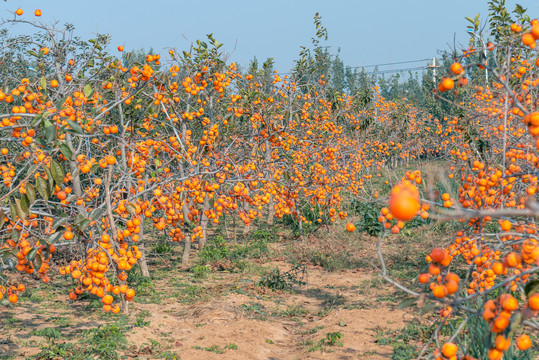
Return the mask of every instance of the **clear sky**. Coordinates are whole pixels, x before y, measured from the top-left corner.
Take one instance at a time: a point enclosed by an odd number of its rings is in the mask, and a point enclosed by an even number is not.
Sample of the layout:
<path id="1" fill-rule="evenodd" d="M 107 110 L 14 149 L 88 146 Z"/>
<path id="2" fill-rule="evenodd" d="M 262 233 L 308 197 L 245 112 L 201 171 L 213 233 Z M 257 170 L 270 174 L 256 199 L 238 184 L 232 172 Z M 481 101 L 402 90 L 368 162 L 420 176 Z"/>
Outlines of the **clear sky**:
<path id="1" fill-rule="evenodd" d="M 84 38 L 89 38 L 97 32 L 112 34 L 114 46 L 124 45 L 126 50 L 144 48 L 163 53 L 165 48 L 174 47 L 180 50 L 188 49 L 190 42 L 205 38 L 205 34 L 212 33 L 219 42 L 224 43 L 224 48 L 232 60 L 246 66 L 255 55 L 261 62 L 268 57 L 275 58 L 277 70 L 285 72 L 290 69 L 298 55 L 301 45 L 310 45 L 314 32 L 313 17 L 316 11 L 320 13 L 323 25 L 328 29 L 329 39 L 324 45 L 330 46 L 330 52 L 335 55 L 340 47 L 340 56 L 346 65 L 359 66 L 431 58 L 440 50 L 451 49 L 455 38 L 458 44 L 467 44 L 465 16 L 474 17 L 477 13 L 488 14 L 488 0 L 324 0 L 189 0 L 131 0 L 92 0 L 88 1 L 72 0 L 8 0 L 0 2 L 0 18 L 12 18 L 10 12 L 20 7 L 25 11 L 23 17 L 33 21 L 33 12 L 37 7 L 44 13 L 40 21 L 50 22 L 57 20 L 61 24 L 68 22 L 76 26 L 76 33 Z M 539 18 L 539 0 L 507 0 L 508 8 L 512 10 L 516 2 L 527 8 L 530 16 Z M 415 65 L 392 65 L 393 69 Z"/>

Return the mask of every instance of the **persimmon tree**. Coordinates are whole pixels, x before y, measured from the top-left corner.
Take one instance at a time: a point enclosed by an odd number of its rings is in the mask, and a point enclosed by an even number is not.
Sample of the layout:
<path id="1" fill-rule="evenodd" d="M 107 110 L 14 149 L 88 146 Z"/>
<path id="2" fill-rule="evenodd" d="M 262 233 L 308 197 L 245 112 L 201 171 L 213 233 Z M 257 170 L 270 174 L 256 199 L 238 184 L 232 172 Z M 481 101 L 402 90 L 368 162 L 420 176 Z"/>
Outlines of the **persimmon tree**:
<path id="1" fill-rule="evenodd" d="M 436 350 L 430 356 L 437 359 L 473 359 L 478 358 L 501 359 L 504 355 L 514 358 L 526 358 L 523 352 L 532 345 L 526 329 L 539 329 L 536 318 L 539 305 L 536 276 L 539 269 L 536 220 L 538 209 L 536 204 L 538 156 L 537 145 L 539 118 L 537 95 L 539 61 L 535 44 L 539 36 L 539 22 L 529 18 L 520 6 L 512 14 L 506 10 L 502 0 L 490 3 L 493 12 L 488 20 L 492 42 L 481 31 L 478 18 L 470 19 L 472 36 L 469 47 L 455 57 L 449 73 L 439 83 L 436 96 L 462 110 L 462 115 L 446 122 L 442 131 L 450 134 L 444 150 L 451 158 L 448 178 L 456 183 L 456 191 L 452 191 L 445 177 L 417 181 L 420 172 L 409 172 L 391 192 L 388 208 L 382 209 L 381 221 L 389 222 L 387 215 L 406 222 L 419 214 L 422 202 L 431 209 L 430 216 L 441 221 L 459 221 L 461 228 L 449 244 L 441 244 L 427 255 L 428 270 L 419 276 L 418 281 L 425 286 L 422 291 L 411 290 L 389 279 L 379 245 L 379 254 L 382 265 L 382 276 L 412 296 L 403 306 L 416 305 L 427 308 L 426 304 L 435 302 L 443 306 L 441 320 L 433 338 Z M 464 315 L 464 320 L 450 329 L 453 335 L 442 339 L 438 336 L 444 327 L 449 327 L 447 319 Z M 459 97 L 460 87 L 473 86 L 469 96 Z M 489 83 L 472 86 L 488 71 Z M 436 196 L 434 189 L 441 184 L 447 191 Z M 429 353 L 427 343 L 421 356 Z"/>
<path id="2" fill-rule="evenodd" d="M 8 206 L 2 209 L 3 235 L 6 241 L 2 249 L 4 268 L 13 268 L 37 276 L 47 283 L 48 262 L 58 246 L 74 243 L 79 245 L 85 256 L 60 269 L 61 273 L 70 274 L 78 285 L 69 296 L 73 299 L 85 289 L 102 298 L 106 310 L 120 311 L 118 306 L 111 307 L 112 296 L 107 293 L 120 294 L 124 308 L 135 292 L 127 287 L 125 269 L 130 269 L 143 254 L 134 243 L 139 239 L 142 209 L 136 200 L 123 195 L 134 181 L 135 175 L 128 167 L 128 149 L 133 145 L 127 135 L 138 125 L 138 118 L 133 119 L 124 106 L 141 107 L 132 103 L 135 96 L 153 76 L 153 70 L 149 64 L 128 69 L 104 50 L 109 40 L 105 35 L 86 42 L 73 38 L 71 25 L 61 30 L 30 21 L 16 19 L 4 21 L 3 25 L 24 25 L 36 28 L 36 35 L 10 38 L 6 32 L 3 53 L 22 58 L 21 51 L 27 54 L 25 63 L 34 73 L 24 78 L 5 77 L 0 97 L 2 101 L 2 133 L 8 145 L 2 149 L 3 190 L 2 199 Z M 11 300 L 16 300 L 16 291 L 11 286 L 7 291 Z M 116 285 L 105 275 L 115 273 Z M 128 197 L 128 208 L 118 199 Z"/>

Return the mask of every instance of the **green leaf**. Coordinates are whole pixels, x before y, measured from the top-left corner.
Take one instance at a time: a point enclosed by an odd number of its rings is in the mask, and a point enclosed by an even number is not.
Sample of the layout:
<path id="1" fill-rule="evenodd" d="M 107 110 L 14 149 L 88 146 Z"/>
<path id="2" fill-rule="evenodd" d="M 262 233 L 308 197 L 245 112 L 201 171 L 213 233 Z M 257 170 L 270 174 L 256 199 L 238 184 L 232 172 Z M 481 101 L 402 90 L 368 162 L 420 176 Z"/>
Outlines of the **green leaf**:
<path id="1" fill-rule="evenodd" d="M 48 145 L 45 138 L 39 137 L 34 139 L 35 144 L 40 146 L 41 147 L 46 148 Z"/>
<path id="2" fill-rule="evenodd" d="M 69 96 L 66 96 L 56 101 L 55 104 L 56 109 L 60 109 L 63 105 L 68 97 Z"/>
<path id="3" fill-rule="evenodd" d="M 30 183 L 27 183 L 26 186 L 26 194 L 28 198 L 29 202 L 29 204 L 33 204 L 35 202 L 36 198 L 36 194 L 34 186 Z"/>
<path id="4" fill-rule="evenodd" d="M 40 81 L 40 85 L 42 89 L 46 90 L 47 86 L 47 81 L 45 77 L 43 77 L 45 76 L 41 77 Z"/>
<path id="5" fill-rule="evenodd" d="M 38 121 L 42 119 L 44 115 L 44 113 L 39 113 L 41 114 L 36 115 L 32 120 L 30 123 L 31 126 L 35 126 L 36 125 Z"/>
<path id="6" fill-rule="evenodd" d="M 78 226 L 84 219 L 86 219 L 85 215 L 79 214 L 75 217 L 74 222 L 74 224 Z"/>
<path id="7" fill-rule="evenodd" d="M 79 225 L 79 229 L 82 231 L 85 231 L 89 225 L 91 221 L 90 220 L 85 218 Z"/>
<path id="8" fill-rule="evenodd" d="M 26 220 L 27 216 L 27 212 L 24 211 L 21 205 L 21 200 L 17 198 L 14 199 L 14 200 L 16 212 L 18 215 L 22 220 Z"/>
<path id="9" fill-rule="evenodd" d="M 4 262 L 8 262 L 9 260 L 13 260 L 17 261 L 17 258 L 15 254 L 11 251 L 4 251 L 3 254 L 2 258 Z M 7 248 L 6 250 L 8 250 Z"/>
<path id="10" fill-rule="evenodd" d="M 33 261 L 35 259 L 38 249 L 39 248 L 34 248 L 31 250 L 30 251 L 27 256 L 28 261 Z"/>
<path id="11" fill-rule="evenodd" d="M 51 229 L 54 230 L 55 230 L 61 225 L 69 219 L 68 215 L 64 213 L 58 215 L 51 225 Z"/>
<path id="12" fill-rule="evenodd" d="M 135 206 L 132 205 L 132 204 L 128 204 L 127 203 L 126 208 L 130 214 L 134 215 L 136 214 L 136 210 Z"/>
<path id="13" fill-rule="evenodd" d="M 51 170 L 47 167 L 45 165 L 44 169 L 47 175 L 49 184 L 49 189 L 48 187 L 49 194 L 53 194 L 52 193 L 54 190 L 54 179 L 52 175 Z"/>
<path id="14" fill-rule="evenodd" d="M 433 310 L 436 306 L 434 303 L 426 303 L 420 310 L 420 316 L 421 316 Z"/>
<path id="15" fill-rule="evenodd" d="M 399 309 L 404 309 L 411 306 L 417 302 L 418 298 L 416 297 L 412 298 L 409 298 L 402 301 L 398 306 Z"/>
<path id="16" fill-rule="evenodd" d="M 49 198 L 49 193 L 47 184 L 45 179 L 44 179 L 40 176 L 36 178 L 36 186 L 38 191 L 43 199 L 48 200 Z"/>
<path id="17" fill-rule="evenodd" d="M 50 121 L 46 119 L 43 123 L 44 128 L 47 129 L 49 127 L 55 126 L 50 122 Z"/>
<path id="18" fill-rule="evenodd" d="M 72 130 L 77 133 L 82 134 L 83 132 L 83 131 L 80 125 L 77 123 L 69 119 L 66 120 L 69 125 L 71 129 Z"/>
<path id="19" fill-rule="evenodd" d="M 37 256 L 35 258 L 34 267 L 39 270 L 40 269 L 43 262 L 41 254 L 37 254 Z"/>
<path id="20" fill-rule="evenodd" d="M 65 157 L 69 160 L 72 160 L 72 152 L 68 145 L 64 143 L 60 146 L 60 150 L 64 157 Z"/>
<path id="21" fill-rule="evenodd" d="M 90 84 L 86 84 L 83 89 L 83 92 L 86 98 L 89 98 L 91 95 L 93 91 L 92 92 L 92 88 Z"/>
<path id="22" fill-rule="evenodd" d="M 35 171 L 40 165 L 36 164 L 35 164 L 31 166 L 28 171 L 27 174 L 31 174 L 32 174 L 32 176 Z"/>
<path id="23" fill-rule="evenodd" d="M 47 244 L 54 244 L 63 236 L 63 232 L 57 232 L 48 237 Z"/>
<path id="24" fill-rule="evenodd" d="M 63 185 L 65 175 L 61 165 L 56 161 L 55 160 L 51 160 L 51 170 L 52 176 L 57 185 L 59 186 Z"/>
<path id="25" fill-rule="evenodd" d="M 3 209 L 0 209 L 0 229 L 2 228 L 5 222 L 5 214 Z"/>
<path id="26" fill-rule="evenodd" d="M 29 212 L 29 204 L 30 206 L 29 200 L 26 194 L 24 194 L 21 196 L 20 205 L 21 203 L 21 208 L 25 214 L 28 214 Z"/>
<path id="27" fill-rule="evenodd" d="M 50 126 L 45 128 L 45 132 L 46 142 L 48 144 L 52 143 L 55 140 L 56 136 L 56 127 L 54 126 Z"/>
<path id="28" fill-rule="evenodd" d="M 96 208 L 92 210 L 89 215 L 90 219 L 94 221 L 100 218 L 101 218 L 105 211 L 102 209 Z"/>
<path id="29" fill-rule="evenodd" d="M 11 234 L 10 236 L 13 241 L 17 243 L 19 241 L 20 237 L 20 231 L 18 231 L 14 229 L 12 229 Z"/>
<path id="30" fill-rule="evenodd" d="M 11 201 L 9 205 L 10 209 L 10 217 L 11 221 L 15 222 L 16 220 L 17 215 L 17 211 L 14 203 L 12 202 Z"/>

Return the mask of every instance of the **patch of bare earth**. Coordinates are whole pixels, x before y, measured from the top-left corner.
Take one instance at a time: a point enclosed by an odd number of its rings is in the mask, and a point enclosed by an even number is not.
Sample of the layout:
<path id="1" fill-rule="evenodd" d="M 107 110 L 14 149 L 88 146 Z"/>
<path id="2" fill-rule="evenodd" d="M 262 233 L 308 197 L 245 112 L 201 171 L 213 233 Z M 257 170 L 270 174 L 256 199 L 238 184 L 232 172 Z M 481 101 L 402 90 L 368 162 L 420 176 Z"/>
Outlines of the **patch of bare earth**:
<path id="1" fill-rule="evenodd" d="M 133 303 L 131 307 L 131 321 L 143 310 L 147 315 L 148 326 L 134 327 L 125 332 L 130 347 L 125 354 L 128 358 L 147 359 L 157 358 L 158 353 L 147 346 L 153 340 L 160 344 L 159 352 L 177 353 L 181 359 L 390 359 L 393 349 L 389 346 L 381 346 L 376 343 L 377 331 L 401 329 L 412 316 L 392 305 L 374 300 L 378 297 L 390 293 L 392 289 L 372 287 L 371 283 L 376 283 L 376 273 L 366 273 L 362 271 L 346 271 L 330 273 L 318 268 L 309 267 L 305 285 L 297 288 L 295 292 L 252 291 L 245 294 L 229 292 L 208 301 L 196 302 L 192 305 L 177 302 L 171 297 L 159 304 L 149 304 Z M 67 319 L 70 325 L 63 329 L 76 337 L 76 333 L 105 323 L 103 319 L 84 318 L 84 313 L 74 316 L 72 308 L 62 308 L 48 311 L 44 314 L 37 314 L 25 305 L 19 308 L 14 317 L 17 321 L 13 326 L 3 327 L 2 336 L 13 340 L 7 344 L 0 344 L 0 348 L 4 353 L 19 354 L 13 358 L 27 358 L 39 352 L 40 348 L 28 344 L 37 344 L 43 339 L 30 334 L 36 330 L 55 326 L 51 319 L 60 318 Z M 322 349 L 312 349 L 327 333 L 340 332 L 342 346 L 326 346 Z M 232 281 L 239 274 L 223 274 L 224 278 Z M 162 282 L 162 291 L 169 291 L 163 281 L 157 281 L 157 289 Z M 272 266 L 286 267 L 285 262 L 272 262 Z"/>
<path id="2" fill-rule="evenodd" d="M 183 270 L 178 270 L 177 262 L 163 263 L 160 275 L 150 282 L 154 288 L 131 304 L 126 335 L 128 346 L 117 351 L 126 359 L 174 359 L 218 359 L 390 359 L 393 354 L 392 346 L 377 344 L 379 333 L 401 329 L 414 320 L 413 314 L 397 308 L 400 297 L 390 285 L 380 281 L 376 268 L 375 241 L 369 237 L 351 241 L 341 241 L 348 233 L 330 233 L 326 236 L 294 243 L 292 249 L 284 242 L 271 244 L 272 260 L 249 260 L 255 270 L 262 267 L 266 272 L 275 267 L 287 272 L 292 265 L 284 259 L 291 255 L 306 265 L 305 285 L 295 285 L 294 291 L 274 291 L 253 285 L 261 276 L 251 273 L 214 272 L 204 281 L 193 281 L 193 275 Z M 88 300 L 77 301 L 71 305 L 63 288 L 55 296 L 39 303 L 25 302 L 18 307 L 0 308 L 0 355 L 11 354 L 11 359 L 25 359 L 39 352 L 41 344 L 46 344 L 44 338 L 35 336 L 35 331 L 49 327 L 58 327 L 65 337 L 61 341 L 77 342 L 82 331 L 117 321 L 113 315 L 103 315 L 99 309 L 87 310 Z M 354 270 L 329 271 L 313 264 L 312 257 L 330 253 L 336 267 L 341 263 Z M 390 248 L 393 253 L 418 252 L 407 244 L 395 245 Z M 325 341 L 327 334 L 342 334 L 335 345 Z M 144 322 L 141 326 L 133 326 L 142 313 Z M 63 325 L 59 327 L 54 319 L 62 319 Z M 195 289 L 186 296 L 188 287 Z M 14 314 L 8 319 L 8 313 Z"/>
<path id="3" fill-rule="evenodd" d="M 134 328 L 128 332 L 128 340 L 138 346 L 153 338 L 160 341 L 163 350 L 177 353 L 183 359 L 382 359 L 390 359 L 393 351 L 390 346 L 381 346 L 376 343 L 377 331 L 401 329 L 412 316 L 390 305 L 374 302 L 375 298 L 389 291 L 385 289 L 370 288 L 366 291 L 360 291 L 358 285 L 367 283 L 376 278 L 376 274 L 353 271 L 330 273 L 312 267 L 308 272 L 307 283 L 294 293 L 268 291 L 258 296 L 231 293 L 210 301 L 189 305 L 170 303 L 165 305 L 147 304 L 133 304 L 134 311 L 146 310 L 151 314 L 148 318 L 150 325 L 142 328 Z M 332 331 L 342 333 L 342 346 L 327 346 L 322 350 L 308 351 Z M 138 353 L 136 358 L 145 358 Z"/>

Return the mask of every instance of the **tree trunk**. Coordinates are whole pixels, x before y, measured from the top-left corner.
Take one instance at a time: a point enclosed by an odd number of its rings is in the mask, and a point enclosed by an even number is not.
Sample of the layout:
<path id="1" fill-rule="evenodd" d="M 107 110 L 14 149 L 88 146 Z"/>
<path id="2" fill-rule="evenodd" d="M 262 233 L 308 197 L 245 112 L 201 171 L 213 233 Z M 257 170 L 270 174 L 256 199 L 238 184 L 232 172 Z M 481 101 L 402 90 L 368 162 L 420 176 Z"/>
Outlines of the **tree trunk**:
<path id="1" fill-rule="evenodd" d="M 268 225 L 273 225 L 275 212 L 273 196 L 272 196 L 269 201 L 268 206 L 268 216 L 267 221 Z"/>
<path id="2" fill-rule="evenodd" d="M 250 226 L 248 225 L 250 224 L 246 224 L 245 226 L 244 224 L 243 234 L 244 236 L 248 234 Z M 246 211 L 246 213 L 249 213 L 250 207 L 249 203 L 245 201 L 244 204 L 244 211 Z"/>
<path id="3" fill-rule="evenodd" d="M 267 222 L 269 225 L 273 225 L 274 217 L 275 212 L 274 205 L 273 195 L 272 194 L 268 203 L 268 215 Z M 265 158 L 266 166 L 270 163 L 271 159 L 271 147 L 270 142 L 266 140 L 264 145 L 265 147 Z"/>
<path id="4" fill-rule="evenodd" d="M 185 232 L 184 247 L 182 258 L 182 264 L 186 264 L 190 261 L 189 260 L 191 249 L 191 236 L 189 233 Z M 188 207 L 186 203 L 184 202 L 182 209 L 184 217 L 184 222 L 186 225 L 189 221 L 188 216 Z M 185 230 L 185 225 L 184 228 Z"/>
<path id="5" fill-rule="evenodd" d="M 300 238 L 304 237 L 303 236 L 303 224 L 302 220 L 301 215 L 298 210 L 297 215 L 298 213 L 299 228 Z"/>
<path id="6" fill-rule="evenodd" d="M 182 264 L 186 264 L 189 262 L 191 247 L 191 238 L 190 234 L 185 234 L 184 245 L 184 247 L 182 257 Z"/>
<path id="7" fill-rule="evenodd" d="M 209 219 L 206 214 L 206 211 L 208 211 L 210 206 L 209 201 L 209 197 L 206 193 L 206 195 L 204 198 L 203 211 L 201 219 L 201 227 L 203 232 L 203 236 L 199 241 L 199 250 L 200 250 L 205 246 L 207 239 L 207 230 L 209 222 Z"/>
<path id="8" fill-rule="evenodd" d="M 112 180 L 113 172 L 113 168 L 110 166 L 104 182 L 105 197 L 106 211 L 113 240 L 113 243 L 117 251 L 118 247 L 118 230 L 115 223 L 112 211 L 110 186 Z M 128 302 L 125 298 L 125 294 L 121 294 L 121 310 L 124 314 L 128 314 Z M 117 276 L 122 272 L 117 266 L 117 264 L 114 264 L 114 268 Z M 126 284 L 126 281 L 119 281 L 120 285 Z"/>
<path id="9" fill-rule="evenodd" d="M 141 252 L 141 256 L 139 260 L 140 269 L 141 269 L 142 276 L 146 277 L 150 277 L 150 274 L 149 269 L 147 263 L 145 251 L 145 247 L 143 242 L 141 242 L 139 246 L 139 251 Z"/>
<path id="10" fill-rule="evenodd" d="M 225 238 L 228 239 L 230 238 L 230 235 L 228 229 L 227 222 L 226 209 L 223 213 L 223 220 L 225 231 Z"/>
<path id="11" fill-rule="evenodd" d="M 122 313 L 128 315 L 129 311 L 129 303 L 125 298 L 125 294 L 121 294 L 121 301 L 120 306 Z"/>

